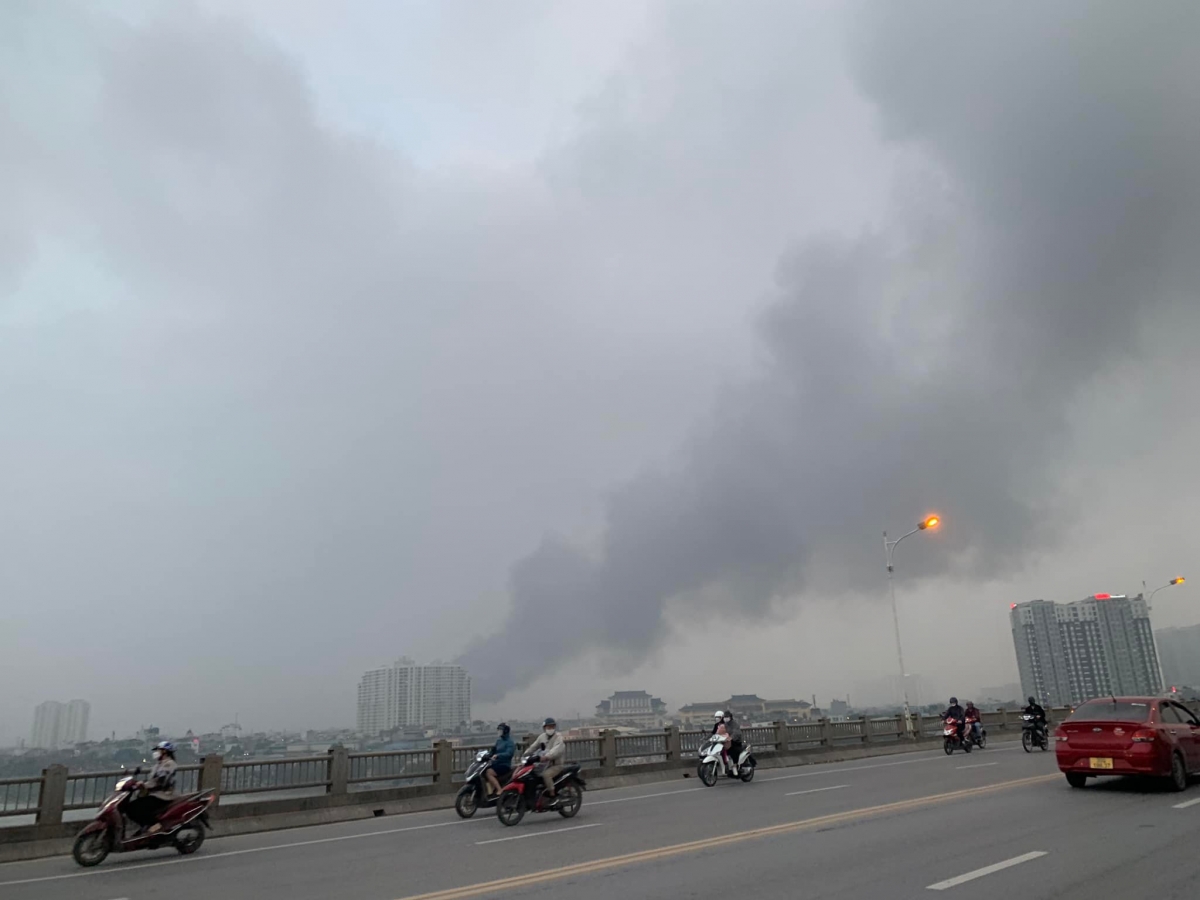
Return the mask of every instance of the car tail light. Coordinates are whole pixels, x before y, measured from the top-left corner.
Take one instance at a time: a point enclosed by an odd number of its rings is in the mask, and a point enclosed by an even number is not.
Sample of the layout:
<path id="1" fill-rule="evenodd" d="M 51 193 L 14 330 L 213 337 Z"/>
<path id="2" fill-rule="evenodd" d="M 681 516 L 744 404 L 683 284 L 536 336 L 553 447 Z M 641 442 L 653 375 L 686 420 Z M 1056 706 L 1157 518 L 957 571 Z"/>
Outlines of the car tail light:
<path id="1" fill-rule="evenodd" d="M 1060 730 L 1056 732 L 1055 736 L 1055 740 L 1059 742 L 1066 742 L 1070 739 L 1066 732 Z"/>
<path id="2" fill-rule="evenodd" d="M 1132 741 L 1135 743 L 1153 743 L 1157 738 L 1157 732 L 1153 729 L 1139 729 L 1132 734 Z"/>

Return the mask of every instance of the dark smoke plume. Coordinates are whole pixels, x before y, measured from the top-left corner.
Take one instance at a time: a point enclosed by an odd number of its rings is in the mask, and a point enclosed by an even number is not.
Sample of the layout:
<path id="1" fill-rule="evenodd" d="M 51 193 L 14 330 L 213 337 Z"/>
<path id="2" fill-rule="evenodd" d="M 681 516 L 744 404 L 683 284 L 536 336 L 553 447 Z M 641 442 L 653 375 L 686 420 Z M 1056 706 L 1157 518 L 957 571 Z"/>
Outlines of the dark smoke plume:
<path id="1" fill-rule="evenodd" d="M 886 136 L 920 152 L 929 172 L 904 182 L 892 221 L 879 233 L 807 242 L 780 263 L 777 296 L 760 323 L 767 360 L 760 378 L 729 390 L 668 471 L 649 471 L 611 494 L 600 546 L 590 551 L 551 539 L 512 568 L 510 616 L 501 631 L 469 648 L 461 660 L 474 672 L 481 699 L 495 699 L 530 682 L 529 648 L 558 663 L 589 646 L 638 662 L 666 637 L 668 602 L 706 614 L 733 603 L 741 616 L 764 616 L 778 599 L 814 587 L 812 572 L 851 591 L 879 582 L 879 529 L 904 527 L 931 508 L 947 515 L 941 553 L 915 555 L 906 564 L 916 574 L 996 575 L 1024 562 L 1033 548 L 1052 545 L 1074 514 L 1056 504 L 1053 489 L 1067 432 L 1066 411 L 1084 384 L 1137 348 L 1143 314 L 1170 304 L 1183 306 L 1197 281 L 1200 240 L 1200 61 L 1192 44 L 1200 29 L 1200 7 L 1193 3 L 1002 5 L 879 2 L 863 10 L 850 53 L 859 84 L 876 105 Z"/>

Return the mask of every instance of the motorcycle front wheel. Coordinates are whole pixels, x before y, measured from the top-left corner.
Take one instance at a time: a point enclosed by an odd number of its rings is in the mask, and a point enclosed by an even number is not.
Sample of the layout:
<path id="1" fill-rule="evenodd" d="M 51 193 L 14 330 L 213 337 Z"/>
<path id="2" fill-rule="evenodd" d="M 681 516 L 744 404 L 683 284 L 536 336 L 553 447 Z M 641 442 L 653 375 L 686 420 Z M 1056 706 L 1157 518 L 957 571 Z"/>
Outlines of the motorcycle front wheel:
<path id="1" fill-rule="evenodd" d="M 93 867 L 105 860 L 111 849 L 107 831 L 98 831 L 79 835 L 73 845 L 72 855 L 76 863 L 83 867 Z"/>
<path id="2" fill-rule="evenodd" d="M 479 800 L 478 793 L 474 785 L 465 785 L 458 793 L 455 803 L 455 807 L 456 813 L 462 818 L 467 819 L 472 818 L 479 806 Z"/>
<path id="3" fill-rule="evenodd" d="M 1022 746 L 1026 753 L 1032 752 L 1033 742 L 1033 738 L 1032 734 L 1029 730 L 1025 730 L 1022 736 Z"/>
<path id="4" fill-rule="evenodd" d="M 715 786 L 717 779 L 717 766 L 715 762 L 701 762 L 698 768 L 698 776 L 703 784 L 708 787 Z"/>
<path id="5" fill-rule="evenodd" d="M 190 855 L 200 848 L 205 838 L 204 827 L 198 822 L 192 822 L 182 827 L 176 835 L 174 843 L 177 850 L 181 855 Z"/>
<path id="6" fill-rule="evenodd" d="M 515 791 L 507 791 L 502 794 L 496 806 L 498 819 L 506 826 L 515 826 L 524 818 L 525 808 L 522 795 Z"/>
<path id="7" fill-rule="evenodd" d="M 945 755 L 950 755 L 953 753 L 954 745 L 952 739 L 948 738 L 944 738 L 944 747 L 943 747 Z"/>

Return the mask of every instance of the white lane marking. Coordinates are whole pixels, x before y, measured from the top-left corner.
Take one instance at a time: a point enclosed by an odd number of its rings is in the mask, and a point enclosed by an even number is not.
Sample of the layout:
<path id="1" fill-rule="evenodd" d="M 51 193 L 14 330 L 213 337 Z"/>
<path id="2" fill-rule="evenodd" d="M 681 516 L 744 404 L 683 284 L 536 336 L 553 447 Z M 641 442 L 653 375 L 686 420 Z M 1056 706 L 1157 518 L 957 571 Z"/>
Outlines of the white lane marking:
<path id="1" fill-rule="evenodd" d="M 957 770 L 974 769 L 999 765 L 995 762 L 989 762 L 991 763 L 974 764 L 955 767 Z"/>
<path id="2" fill-rule="evenodd" d="M 1045 851 L 1034 851 L 940 882 L 928 886 L 927 890 L 943 891 L 994 873 L 1047 855 Z"/>
<path id="3" fill-rule="evenodd" d="M 944 756 L 929 756 L 913 759 L 844 768 L 827 768 L 823 765 L 818 764 L 810 766 L 816 771 L 812 771 L 759 779 L 766 782 L 808 777 L 814 777 L 820 775 L 869 770 L 921 763 L 944 761 Z M 987 752 L 996 753 L 1020 749 L 1020 744 L 1013 748 L 998 748 Z"/>
<path id="4" fill-rule="evenodd" d="M 678 794 L 708 790 L 708 788 L 702 787 L 684 789 L 627 797 L 595 801 L 590 801 L 589 806 L 601 805 L 647 799 Z"/>
<path id="5" fill-rule="evenodd" d="M 287 849 L 423 830 L 476 823 L 489 820 L 485 817 L 479 819 L 461 820 L 382 830 L 272 845 L 191 856 L 182 858 L 128 865 L 119 865 L 86 871 L 0 882 L 0 887 L 38 883 L 126 872 L 143 869 L 245 855 L 270 851 Z"/>
<path id="6" fill-rule="evenodd" d="M 1172 806 L 1173 809 L 1185 809 L 1196 805 L 1200 805 L 1200 798 L 1197 798 L 1179 803 Z"/>
<path id="7" fill-rule="evenodd" d="M 796 796 L 834 790 L 845 788 L 850 785 L 845 784 L 837 785 L 788 793 L 784 796 Z"/>
<path id="8" fill-rule="evenodd" d="M 530 833 L 484 841 L 475 842 L 476 846 L 481 846 L 491 844 L 535 837 L 541 837 L 596 827 L 600 827 L 604 823 L 592 823 L 588 824 L 546 831 L 528 832 Z"/>

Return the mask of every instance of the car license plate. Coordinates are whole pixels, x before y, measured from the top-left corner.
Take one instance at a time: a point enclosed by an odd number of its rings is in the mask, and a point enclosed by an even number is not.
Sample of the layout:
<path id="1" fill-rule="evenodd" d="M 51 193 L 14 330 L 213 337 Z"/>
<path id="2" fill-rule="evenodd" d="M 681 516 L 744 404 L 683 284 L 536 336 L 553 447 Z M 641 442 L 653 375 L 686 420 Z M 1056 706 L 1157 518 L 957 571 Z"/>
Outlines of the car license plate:
<path id="1" fill-rule="evenodd" d="M 1091 758 L 1089 762 L 1092 769 L 1104 769 L 1109 770 L 1113 769 L 1113 760 L 1110 758 Z"/>

